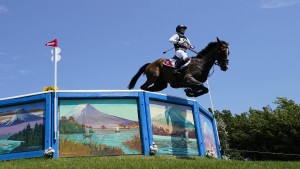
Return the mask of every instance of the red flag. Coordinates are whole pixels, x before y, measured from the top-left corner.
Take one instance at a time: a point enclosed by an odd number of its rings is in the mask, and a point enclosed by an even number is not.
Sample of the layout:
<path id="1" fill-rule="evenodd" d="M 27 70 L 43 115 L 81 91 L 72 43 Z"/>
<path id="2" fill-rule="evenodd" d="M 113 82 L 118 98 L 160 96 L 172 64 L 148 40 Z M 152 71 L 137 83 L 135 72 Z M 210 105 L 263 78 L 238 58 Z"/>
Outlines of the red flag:
<path id="1" fill-rule="evenodd" d="M 47 43 L 44 45 L 49 46 L 58 47 L 58 43 L 57 39 L 54 39 L 54 40 Z"/>

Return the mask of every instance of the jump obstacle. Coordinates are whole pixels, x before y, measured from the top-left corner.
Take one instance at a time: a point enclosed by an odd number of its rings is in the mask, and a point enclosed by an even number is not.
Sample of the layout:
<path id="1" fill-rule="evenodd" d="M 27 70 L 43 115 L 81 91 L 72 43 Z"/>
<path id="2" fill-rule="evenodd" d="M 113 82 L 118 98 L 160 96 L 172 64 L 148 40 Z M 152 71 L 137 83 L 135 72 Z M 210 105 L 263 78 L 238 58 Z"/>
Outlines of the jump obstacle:
<path id="1" fill-rule="evenodd" d="M 116 90 L 112 91 L 98 90 L 67 91 L 60 90 L 55 93 L 51 91 L 31 94 L 0 99 L 0 160 L 6 160 L 26 158 L 42 157 L 50 152 L 53 153 L 53 158 L 66 157 L 97 156 L 126 155 L 149 155 L 154 153 L 160 155 L 204 156 L 209 155 L 217 158 L 221 158 L 220 150 L 214 116 L 194 100 L 165 95 L 163 94 L 143 91 L 139 90 Z M 157 151 L 153 151 L 153 145 L 157 146 Z M 54 113 L 55 109 L 59 113 Z M 56 95 L 57 99 L 53 99 Z M 53 101 L 57 101 L 56 105 Z"/>

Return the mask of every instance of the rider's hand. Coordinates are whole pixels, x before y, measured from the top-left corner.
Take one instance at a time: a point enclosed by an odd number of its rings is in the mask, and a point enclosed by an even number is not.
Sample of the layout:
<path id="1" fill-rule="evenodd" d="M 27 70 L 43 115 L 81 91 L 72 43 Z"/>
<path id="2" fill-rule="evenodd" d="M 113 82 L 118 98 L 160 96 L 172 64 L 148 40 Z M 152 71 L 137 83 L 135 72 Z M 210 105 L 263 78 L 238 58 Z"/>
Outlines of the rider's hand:
<path id="1" fill-rule="evenodd" d="M 184 41 L 178 41 L 178 44 L 181 46 L 188 47 L 188 44 Z"/>
<path id="2" fill-rule="evenodd" d="M 186 44 L 185 43 L 184 41 L 178 41 L 177 44 L 182 45 Z"/>
<path id="3" fill-rule="evenodd" d="M 191 45 L 190 44 L 190 49 L 195 49 L 195 47 Z"/>

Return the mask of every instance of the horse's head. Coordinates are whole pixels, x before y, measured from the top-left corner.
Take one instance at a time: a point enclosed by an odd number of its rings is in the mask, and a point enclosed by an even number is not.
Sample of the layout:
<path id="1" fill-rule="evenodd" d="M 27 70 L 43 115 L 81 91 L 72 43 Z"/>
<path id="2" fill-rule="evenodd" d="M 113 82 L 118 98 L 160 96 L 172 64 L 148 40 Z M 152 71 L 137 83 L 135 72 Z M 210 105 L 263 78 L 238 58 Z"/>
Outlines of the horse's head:
<path id="1" fill-rule="evenodd" d="M 219 40 L 218 36 L 217 38 L 217 49 L 216 62 L 217 60 L 216 64 L 220 67 L 222 71 L 225 71 L 229 68 L 228 63 L 229 65 L 229 60 L 228 58 L 229 54 L 229 50 L 228 46 L 229 44 L 227 42 Z"/>

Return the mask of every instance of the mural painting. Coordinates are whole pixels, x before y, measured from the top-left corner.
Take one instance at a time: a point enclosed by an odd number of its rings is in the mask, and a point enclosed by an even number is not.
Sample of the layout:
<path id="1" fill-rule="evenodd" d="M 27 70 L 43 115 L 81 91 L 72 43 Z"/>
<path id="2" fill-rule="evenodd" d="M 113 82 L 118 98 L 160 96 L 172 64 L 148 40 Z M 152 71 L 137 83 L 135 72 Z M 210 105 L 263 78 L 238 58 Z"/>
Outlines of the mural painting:
<path id="1" fill-rule="evenodd" d="M 26 104 L 4 107 L 0 107 L 0 155 L 3 154 L 22 152 L 28 151 L 43 150 L 44 148 L 44 120 L 45 106 L 45 102 L 37 102 L 35 103 Z"/>
<path id="2" fill-rule="evenodd" d="M 136 99 L 83 99 L 79 100 L 59 100 L 59 110 L 60 116 L 59 121 L 60 143 L 60 156 L 63 157 L 90 156 L 113 155 L 134 154 L 142 154 L 141 140 L 140 135 L 137 101 Z"/>
<path id="3" fill-rule="evenodd" d="M 215 138 L 214 133 L 212 122 L 209 118 L 202 113 L 200 113 L 200 118 L 202 126 L 202 130 L 204 141 L 206 152 L 207 153 L 214 155 L 212 156 L 218 158 L 218 156 L 216 146 L 216 142 Z"/>
<path id="4" fill-rule="evenodd" d="M 150 111 L 152 124 L 153 138 L 154 141 L 158 147 L 158 154 L 183 155 L 199 155 L 197 143 L 196 139 L 196 135 L 193 116 L 191 107 L 161 102 L 150 100 Z"/>

